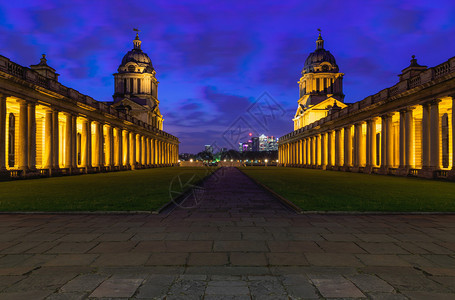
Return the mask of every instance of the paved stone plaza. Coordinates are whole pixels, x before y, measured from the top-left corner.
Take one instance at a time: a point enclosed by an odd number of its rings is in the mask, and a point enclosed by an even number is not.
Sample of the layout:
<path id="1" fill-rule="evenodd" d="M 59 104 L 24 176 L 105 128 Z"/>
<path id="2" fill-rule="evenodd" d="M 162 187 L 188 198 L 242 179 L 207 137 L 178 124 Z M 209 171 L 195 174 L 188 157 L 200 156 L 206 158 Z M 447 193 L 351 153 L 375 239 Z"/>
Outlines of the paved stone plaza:
<path id="1" fill-rule="evenodd" d="M 200 205 L 193 209 L 176 208 L 159 215 L 65 215 L 9 214 L 0 215 L 0 299 L 80 299 L 88 297 L 104 298 L 173 299 L 306 299 L 329 298 L 416 299 L 455 299 L 455 215 L 297 215 L 257 186 L 237 169 L 223 168 L 205 182 Z"/>

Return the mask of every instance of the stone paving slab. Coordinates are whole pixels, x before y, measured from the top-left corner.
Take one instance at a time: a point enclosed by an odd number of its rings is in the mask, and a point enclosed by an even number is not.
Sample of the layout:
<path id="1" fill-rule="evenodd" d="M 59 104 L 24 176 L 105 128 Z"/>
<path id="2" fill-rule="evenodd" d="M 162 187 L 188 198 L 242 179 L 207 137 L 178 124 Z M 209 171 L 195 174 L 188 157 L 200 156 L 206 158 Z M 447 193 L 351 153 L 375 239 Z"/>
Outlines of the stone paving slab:
<path id="1" fill-rule="evenodd" d="M 203 200 L 198 207 L 189 209 L 178 207 L 163 215 L 138 214 L 134 215 L 92 215 L 0 214 L 0 299 L 81 299 L 97 297 L 120 299 L 273 299 L 365 298 L 372 299 L 455 299 L 455 215 L 297 215 L 272 196 L 258 187 L 237 169 L 226 168 L 204 181 Z"/>

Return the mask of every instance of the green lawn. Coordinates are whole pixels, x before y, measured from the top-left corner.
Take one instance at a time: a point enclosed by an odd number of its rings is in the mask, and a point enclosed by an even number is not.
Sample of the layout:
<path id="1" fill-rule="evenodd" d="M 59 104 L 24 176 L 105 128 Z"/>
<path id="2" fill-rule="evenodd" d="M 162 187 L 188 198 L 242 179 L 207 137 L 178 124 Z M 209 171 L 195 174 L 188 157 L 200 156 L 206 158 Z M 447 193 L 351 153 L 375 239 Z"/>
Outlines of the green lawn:
<path id="1" fill-rule="evenodd" d="M 285 198 L 291 201 L 305 211 L 384 211 L 388 212 L 427 211 L 455 212 L 455 183 L 451 182 L 377 175 L 307 169 L 302 168 L 264 167 L 239 168 L 245 173 L 268 187 Z"/>
<path id="2" fill-rule="evenodd" d="M 115 172 L 39 179 L 0 182 L 0 211 L 139 211 L 153 211 L 170 201 L 170 187 L 172 182 L 173 197 L 175 198 L 179 193 L 188 188 L 188 184 L 196 183 L 209 174 L 208 168 L 189 168 L 171 167 L 169 168 L 158 168 L 130 171 Z M 182 186 L 180 184 L 177 175 L 181 178 Z"/>

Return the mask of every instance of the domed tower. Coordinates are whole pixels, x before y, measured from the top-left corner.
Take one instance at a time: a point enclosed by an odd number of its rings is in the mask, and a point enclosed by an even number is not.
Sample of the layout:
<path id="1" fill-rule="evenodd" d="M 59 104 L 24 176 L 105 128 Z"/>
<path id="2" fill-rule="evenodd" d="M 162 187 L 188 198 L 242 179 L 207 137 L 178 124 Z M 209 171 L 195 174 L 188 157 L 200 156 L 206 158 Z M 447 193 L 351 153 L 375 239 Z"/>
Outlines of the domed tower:
<path id="1" fill-rule="evenodd" d="M 316 121 L 324 117 L 328 114 L 329 110 L 335 103 L 341 108 L 345 108 L 343 89 L 342 85 L 343 73 L 339 73 L 339 69 L 334 56 L 328 51 L 324 49 L 324 42 L 319 29 L 319 35 L 316 41 L 316 50 L 310 54 L 305 61 L 304 67 L 302 71 L 302 76 L 298 82 L 300 93 L 298 103 L 298 108 L 294 118 L 294 130 L 298 129 Z"/>
<path id="2" fill-rule="evenodd" d="M 136 36 L 133 42 L 134 48 L 127 52 L 118 68 L 118 73 L 113 74 L 115 82 L 115 92 L 113 96 L 114 102 L 112 106 L 118 110 L 123 111 L 161 130 L 163 129 L 163 118 L 159 110 L 159 101 L 157 97 L 157 92 L 158 82 L 155 76 L 156 73 L 154 69 L 151 61 L 147 54 L 142 51 L 141 46 L 141 42 L 137 31 Z"/>

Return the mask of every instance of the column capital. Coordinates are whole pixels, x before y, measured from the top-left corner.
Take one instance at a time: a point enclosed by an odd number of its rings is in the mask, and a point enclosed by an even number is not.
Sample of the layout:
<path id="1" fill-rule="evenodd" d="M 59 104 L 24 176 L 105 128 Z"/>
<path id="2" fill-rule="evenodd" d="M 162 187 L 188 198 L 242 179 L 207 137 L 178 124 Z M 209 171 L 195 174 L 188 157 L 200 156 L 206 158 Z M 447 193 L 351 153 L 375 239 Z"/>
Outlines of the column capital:
<path id="1" fill-rule="evenodd" d="M 16 101 L 18 103 L 21 105 L 27 105 L 28 101 L 24 99 L 21 99 L 17 98 Z"/>
<path id="2" fill-rule="evenodd" d="M 361 121 L 354 123 L 355 128 L 356 127 L 364 125 L 362 124 L 366 122 L 364 121 Z"/>
<path id="3" fill-rule="evenodd" d="M 381 119 L 385 120 L 393 116 L 393 113 L 392 112 L 388 112 L 388 113 L 383 114 L 379 117 L 381 117 Z"/>
<path id="4" fill-rule="evenodd" d="M 439 104 L 442 100 L 438 98 L 434 99 L 430 101 L 429 102 L 431 106 Z"/>
<path id="5" fill-rule="evenodd" d="M 406 107 L 399 110 L 400 114 L 401 112 L 406 113 L 410 111 L 414 110 L 418 107 L 414 106 L 408 106 L 410 107 Z"/>
<path id="6" fill-rule="evenodd" d="M 437 98 L 436 99 L 432 99 L 424 102 L 420 104 L 421 106 L 426 107 L 437 104 L 443 100 Z"/>
<path id="7" fill-rule="evenodd" d="M 369 119 L 365 122 L 368 122 L 366 123 L 371 125 L 376 123 L 376 119 L 374 118 L 370 119 Z"/>

